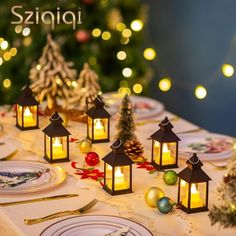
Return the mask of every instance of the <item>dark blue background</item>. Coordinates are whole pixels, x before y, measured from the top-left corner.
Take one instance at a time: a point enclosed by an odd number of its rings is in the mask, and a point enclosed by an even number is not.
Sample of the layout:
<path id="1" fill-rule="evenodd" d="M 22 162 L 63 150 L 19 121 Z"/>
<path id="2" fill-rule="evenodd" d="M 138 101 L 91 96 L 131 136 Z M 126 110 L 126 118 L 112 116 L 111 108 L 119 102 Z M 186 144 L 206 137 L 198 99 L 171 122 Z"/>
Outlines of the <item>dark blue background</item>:
<path id="1" fill-rule="evenodd" d="M 234 135 L 236 135 L 236 75 L 227 80 L 221 73 L 221 65 L 224 63 L 229 63 L 236 67 L 236 0 L 199 0 L 195 1 L 187 0 L 145 0 L 150 5 L 149 14 L 149 23 L 150 39 L 152 44 L 157 50 L 159 58 L 153 64 L 155 72 L 151 95 L 165 104 L 167 109 L 211 131 Z M 163 74 L 171 77 L 173 81 L 173 87 L 169 92 L 164 93 L 157 89 L 157 82 Z M 207 97 L 203 100 L 198 100 L 194 95 L 194 87 L 199 84 L 204 85 L 208 91 Z"/>

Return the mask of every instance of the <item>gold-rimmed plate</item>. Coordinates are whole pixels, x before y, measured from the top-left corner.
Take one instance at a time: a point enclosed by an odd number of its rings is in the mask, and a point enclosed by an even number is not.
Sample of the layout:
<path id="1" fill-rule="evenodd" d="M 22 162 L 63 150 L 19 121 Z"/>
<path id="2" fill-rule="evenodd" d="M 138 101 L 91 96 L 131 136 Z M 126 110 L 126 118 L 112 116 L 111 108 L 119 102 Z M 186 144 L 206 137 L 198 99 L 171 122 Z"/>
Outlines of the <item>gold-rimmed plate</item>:
<path id="1" fill-rule="evenodd" d="M 64 170 L 60 167 L 56 165 L 52 165 L 45 163 L 41 162 L 27 161 L 2 161 L 0 164 L 0 194 L 21 194 L 30 193 L 47 190 L 52 188 L 62 183 L 66 178 L 66 174 Z"/>
<path id="2" fill-rule="evenodd" d="M 120 217 L 107 215 L 84 215 L 82 216 L 78 216 L 65 219 L 57 222 L 51 225 L 44 230 L 39 236 L 75 236 L 79 235 L 94 236 L 103 236 L 109 234 L 113 232 L 121 229 L 125 227 L 130 228 L 126 236 L 154 236 L 147 228 L 140 224 L 134 221 Z"/>

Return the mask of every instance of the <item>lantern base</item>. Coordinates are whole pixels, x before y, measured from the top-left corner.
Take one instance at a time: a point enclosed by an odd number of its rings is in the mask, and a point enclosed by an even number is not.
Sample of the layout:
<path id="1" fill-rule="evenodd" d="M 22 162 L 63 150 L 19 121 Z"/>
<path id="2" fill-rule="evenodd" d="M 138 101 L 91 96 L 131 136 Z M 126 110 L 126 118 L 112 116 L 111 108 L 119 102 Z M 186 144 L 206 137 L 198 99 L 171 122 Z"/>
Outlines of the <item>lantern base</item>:
<path id="1" fill-rule="evenodd" d="M 105 191 L 111 195 L 120 195 L 124 194 L 133 193 L 132 189 L 128 189 L 122 190 L 112 191 L 111 189 L 104 185 L 103 188 Z"/>
<path id="2" fill-rule="evenodd" d="M 178 168 L 178 165 L 177 164 L 163 165 L 161 166 L 156 163 L 157 162 L 152 161 L 151 163 L 157 170 L 161 170 L 168 169 Z"/>
<path id="3" fill-rule="evenodd" d="M 208 207 L 204 206 L 205 207 L 192 208 L 190 209 L 186 207 L 181 204 L 179 204 L 178 207 L 178 209 L 180 209 L 189 214 L 202 212 L 207 211 L 208 211 Z"/>
<path id="4" fill-rule="evenodd" d="M 110 141 L 109 137 L 108 139 L 94 140 L 89 137 L 86 138 L 91 141 L 93 143 L 103 143 L 110 142 Z"/>
<path id="5" fill-rule="evenodd" d="M 50 163 L 56 163 L 69 162 L 70 160 L 68 156 L 68 158 L 56 159 L 50 159 L 49 157 L 45 156 L 44 155 L 44 159 Z"/>
<path id="6" fill-rule="evenodd" d="M 22 127 L 18 124 L 16 124 L 16 127 L 21 130 L 24 131 L 30 130 L 39 129 L 39 128 L 38 124 L 37 126 L 29 127 Z"/>

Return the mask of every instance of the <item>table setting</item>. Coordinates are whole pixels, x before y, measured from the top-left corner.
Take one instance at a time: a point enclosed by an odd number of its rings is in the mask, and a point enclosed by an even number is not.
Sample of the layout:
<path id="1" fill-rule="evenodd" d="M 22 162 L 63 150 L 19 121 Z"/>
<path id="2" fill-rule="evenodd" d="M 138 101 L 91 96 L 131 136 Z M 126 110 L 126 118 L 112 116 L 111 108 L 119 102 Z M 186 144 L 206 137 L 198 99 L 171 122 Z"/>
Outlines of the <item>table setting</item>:
<path id="1" fill-rule="evenodd" d="M 227 163 L 234 155 L 234 139 L 228 136 L 211 133 L 165 110 L 163 105 L 158 114 L 137 118 L 134 110 L 135 135 L 140 141 L 138 146 L 134 140 L 126 146 L 117 138 L 116 132 L 120 129 L 120 137 L 128 129 L 122 130 L 121 126 L 117 126 L 118 115 L 109 116 L 104 106 L 109 96 L 105 94 L 103 99 L 99 95 L 95 101 L 95 107 L 91 107 L 87 114 L 89 118 L 87 124 L 69 120 L 69 123 L 64 126 L 62 117 L 56 112 L 50 116 L 42 115 L 38 116 L 38 122 L 34 123 L 28 117 L 25 121 L 41 128 L 21 131 L 21 127 L 14 126 L 21 123 L 17 119 L 17 110 L 0 107 L 1 117 L 0 122 L 2 126 L 0 152 L 1 159 L 0 166 L 0 214 L 1 224 L 0 231 L 1 235 L 87 235 L 91 236 L 122 235 L 156 236 L 163 235 L 175 235 L 178 228 L 178 235 L 234 235 L 236 230 L 220 228 L 216 225 L 211 225 L 208 209 L 216 202 L 217 187 L 227 172 Z M 110 125 L 108 137 L 99 130 L 96 135 L 90 136 L 101 124 L 90 131 L 91 120 L 99 118 L 96 114 L 102 115 L 102 119 L 109 119 L 102 124 Z M 183 179 L 191 186 L 191 193 L 194 208 L 189 210 L 186 196 L 181 202 L 181 191 Z M 200 175 L 206 175 L 208 179 L 192 183 L 182 172 L 189 172 L 189 163 L 192 170 L 202 171 Z M 205 180 L 210 192 L 206 197 L 208 201 L 208 207 L 203 204 L 199 194 L 201 182 Z M 126 103 L 132 104 L 132 100 L 127 97 L 120 100 L 120 124 L 122 124 L 122 115 L 128 107 L 130 112 L 131 106 L 126 107 Z M 156 154 L 162 151 L 163 162 L 156 158 Z M 194 185 L 200 187 L 197 191 L 192 189 Z M 130 160 L 128 153 L 133 152 Z M 176 160 L 172 163 L 172 154 Z M 179 141 L 179 151 L 176 146 Z M 188 214 L 193 211 L 198 213 Z M 113 99 L 111 95 L 110 104 Z"/>

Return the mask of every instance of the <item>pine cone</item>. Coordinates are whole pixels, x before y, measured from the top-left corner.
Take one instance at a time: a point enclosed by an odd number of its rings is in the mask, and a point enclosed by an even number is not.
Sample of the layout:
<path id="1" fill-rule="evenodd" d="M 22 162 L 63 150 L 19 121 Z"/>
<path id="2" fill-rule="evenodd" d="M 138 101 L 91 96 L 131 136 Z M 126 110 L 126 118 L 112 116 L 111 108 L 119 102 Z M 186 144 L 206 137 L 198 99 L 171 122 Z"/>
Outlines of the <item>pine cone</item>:
<path id="1" fill-rule="evenodd" d="M 143 155 L 144 151 L 143 147 L 141 143 L 141 142 L 136 139 L 132 139 L 125 142 L 125 153 L 135 162 L 143 162 L 145 159 Z"/>

